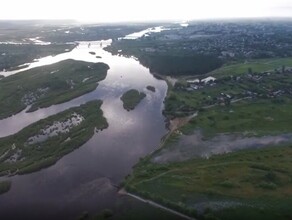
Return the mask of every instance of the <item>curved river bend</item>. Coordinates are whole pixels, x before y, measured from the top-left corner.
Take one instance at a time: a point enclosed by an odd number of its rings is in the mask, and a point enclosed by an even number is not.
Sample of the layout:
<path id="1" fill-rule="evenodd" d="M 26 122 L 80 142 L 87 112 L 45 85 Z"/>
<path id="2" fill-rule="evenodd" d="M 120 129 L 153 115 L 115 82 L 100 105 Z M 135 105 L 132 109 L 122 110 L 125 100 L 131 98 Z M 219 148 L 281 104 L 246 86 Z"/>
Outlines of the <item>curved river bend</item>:
<path id="1" fill-rule="evenodd" d="M 151 75 L 148 69 L 139 64 L 134 58 L 127 58 L 119 56 L 114 56 L 103 50 L 103 47 L 111 43 L 111 41 L 97 41 L 95 42 L 79 42 L 78 46 L 70 52 L 61 54 L 54 57 L 46 57 L 32 64 L 29 68 L 53 63 L 67 59 L 72 59 L 93 62 L 103 62 L 111 66 L 106 79 L 100 83 L 96 90 L 87 94 L 65 103 L 53 106 L 30 113 L 22 112 L 14 116 L 0 121 L 0 137 L 6 136 L 14 133 L 34 122 L 74 106 L 77 106 L 91 100 L 100 99 L 104 101 L 102 108 L 109 124 L 108 128 L 96 134 L 85 144 L 78 149 L 62 158 L 53 166 L 31 174 L 10 177 L 12 184 L 10 191 L 0 196 L 0 213 L 1 219 L 41 219 L 73 219 L 85 210 L 94 213 L 106 208 L 115 209 L 117 204 L 125 202 L 125 198 L 118 195 L 116 187 L 131 171 L 132 166 L 142 157 L 153 151 L 159 144 L 162 136 L 167 132 L 162 114 L 163 102 L 168 88 L 164 81 L 158 80 Z M 120 98 L 123 93 L 132 88 L 145 92 L 147 96 L 133 111 L 128 112 L 124 110 Z M 147 84 L 156 87 L 156 92 L 154 93 L 146 89 Z M 97 55 L 92 55 L 88 52 L 95 52 Z M 7 76 L 16 72 L 6 73 Z M 95 57 L 100 55 L 102 58 Z"/>

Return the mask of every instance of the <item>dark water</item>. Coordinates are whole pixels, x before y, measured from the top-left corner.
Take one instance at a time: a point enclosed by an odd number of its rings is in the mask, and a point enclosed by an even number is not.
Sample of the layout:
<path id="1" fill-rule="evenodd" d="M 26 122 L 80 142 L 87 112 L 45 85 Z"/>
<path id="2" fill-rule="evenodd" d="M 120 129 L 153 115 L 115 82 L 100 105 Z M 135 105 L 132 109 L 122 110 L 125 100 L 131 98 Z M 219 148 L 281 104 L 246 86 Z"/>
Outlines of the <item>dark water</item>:
<path id="1" fill-rule="evenodd" d="M 167 86 L 165 82 L 154 78 L 147 69 L 134 59 L 117 56 L 113 56 L 102 49 L 99 42 L 91 42 L 92 47 L 88 48 L 88 43 L 81 43 L 79 47 L 68 53 L 48 58 L 50 62 L 43 61 L 43 64 L 52 63 L 52 59 L 56 62 L 65 59 L 71 58 L 93 62 L 104 62 L 111 66 L 106 79 L 102 81 L 95 91 L 63 104 L 57 105 L 31 113 L 22 112 L 12 117 L 0 121 L 0 136 L 6 136 L 14 133 L 34 122 L 74 106 L 79 105 L 93 99 L 100 99 L 104 101 L 102 108 L 109 124 L 108 128 L 96 134 L 83 146 L 59 160 L 56 164 L 46 169 L 30 174 L 11 177 L 12 187 L 10 191 L 0 196 L 0 219 L 73 219 L 85 210 L 94 213 L 106 208 L 117 210 L 117 204 L 128 204 L 123 196 L 118 195 L 116 186 L 131 172 L 132 167 L 139 159 L 154 150 L 159 144 L 161 138 L 166 132 L 164 118 L 161 113 L 163 108 L 163 100 L 166 94 Z M 133 88 L 146 92 L 147 97 L 132 111 L 128 112 L 123 109 L 120 97 L 125 91 Z M 146 89 L 147 84 L 156 87 L 156 92 L 154 93 Z M 95 51 L 96 55 L 90 55 L 88 51 Z M 102 59 L 98 59 L 94 56 L 102 56 Z"/>

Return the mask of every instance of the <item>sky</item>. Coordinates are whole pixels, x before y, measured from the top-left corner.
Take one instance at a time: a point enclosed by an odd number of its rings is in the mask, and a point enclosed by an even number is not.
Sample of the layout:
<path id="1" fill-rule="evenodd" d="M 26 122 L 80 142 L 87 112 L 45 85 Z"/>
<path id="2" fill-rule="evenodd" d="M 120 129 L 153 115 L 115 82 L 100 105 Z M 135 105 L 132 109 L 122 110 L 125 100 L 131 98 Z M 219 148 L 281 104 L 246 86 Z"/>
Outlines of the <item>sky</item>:
<path id="1" fill-rule="evenodd" d="M 1 4 L 0 19 L 10 19 L 17 20 L 24 19 L 28 20 L 33 19 L 72 19 L 84 22 L 114 22 L 137 21 L 177 20 L 188 20 L 222 18 L 235 18 L 258 17 L 292 17 L 292 0 L 106 0 L 102 1 L 98 0 L 1 0 Z"/>

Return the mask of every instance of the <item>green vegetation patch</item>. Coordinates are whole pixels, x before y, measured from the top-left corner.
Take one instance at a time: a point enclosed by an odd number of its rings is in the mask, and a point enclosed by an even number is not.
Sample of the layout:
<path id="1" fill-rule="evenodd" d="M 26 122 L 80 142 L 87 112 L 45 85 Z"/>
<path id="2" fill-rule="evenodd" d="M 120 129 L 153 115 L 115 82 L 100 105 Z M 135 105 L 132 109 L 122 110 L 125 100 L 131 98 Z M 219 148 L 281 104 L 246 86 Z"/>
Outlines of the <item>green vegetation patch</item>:
<path id="1" fill-rule="evenodd" d="M 292 67 L 292 58 L 291 57 L 287 58 L 283 58 L 263 59 L 254 60 L 232 64 L 227 64 L 222 67 L 211 72 L 210 75 L 217 77 L 228 76 L 232 75 L 236 76 L 244 74 L 249 72 L 250 69 L 253 72 L 273 71 L 277 69 L 281 70 L 282 66 L 288 67 Z"/>
<path id="2" fill-rule="evenodd" d="M 184 162 L 167 164 L 152 164 L 150 158 L 145 159 L 135 166 L 133 174 L 127 178 L 125 184 L 127 190 L 144 196 L 172 207 L 176 205 L 179 210 L 189 214 L 192 209 L 200 208 L 195 205 L 205 201 L 216 201 L 220 208 L 209 207 L 215 209 L 214 214 L 220 216 L 225 216 L 224 209 L 233 217 L 238 216 L 237 209 L 244 209 L 250 213 L 250 219 L 263 219 L 269 215 L 283 219 L 288 216 L 291 216 L 292 194 L 292 168 L 291 164 L 292 150 L 292 146 L 283 146 L 281 147 L 273 147 L 255 150 L 245 150 L 233 153 L 213 156 L 208 159 L 195 159 Z M 224 206 L 229 202 L 236 204 L 229 207 Z"/>
<path id="3" fill-rule="evenodd" d="M 0 195 L 9 191 L 11 187 L 11 182 L 9 181 L 0 181 Z"/>
<path id="4" fill-rule="evenodd" d="M 146 94 L 142 92 L 137 91 L 137 90 L 132 89 L 126 92 L 122 95 L 121 100 L 122 100 L 124 109 L 128 110 L 129 111 L 135 109 L 135 108 L 141 101 L 143 99 L 146 97 Z"/>
<path id="5" fill-rule="evenodd" d="M 100 130 L 106 128 L 108 125 L 101 109 L 102 101 L 92 101 L 78 107 L 71 108 L 67 110 L 39 121 L 25 128 L 14 135 L 3 138 L 0 139 L 0 174 L 4 175 L 11 174 L 20 174 L 32 172 L 39 170 L 44 167 L 47 167 L 53 164 L 62 157 L 87 142 L 93 135 L 96 130 Z"/>
<path id="6" fill-rule="evenodd" d="M 267 100 L 262 100 L 260 101 L 241 102 L 228 106 L 218 106 L 208 109 L 200 111 L 197 117 L 195 117 L 185 126 L 180 129 L 184 134 L 191 134 L 194 130 L 201 129 L 206 137 L 221 133 L 226 133 L 239 132 L 254 136 L 269 135 L 273 135 L 292 132 L 292 124 L 290 123 L 292 119 L 292 103 L 290 100 L 286 100 L 282 103 L 274 103 Z"/>
<path id="7" fill-rule="evenodd" d="M 29 111 L 34 111 L 40 108 L 51 106 L 51 105 L 65 102 L 89 92 L 95 90 L 98 84 L 97 83 L 106 77 L 109 66 L 103 63 L 91 63 L 80 61 L 70 60 L 66 60 L 55 64 L 36 68 L 22 72 L 16 74 L 5 78 L 0 81 L 0 104 L 1 108 L 0 113 L 0 119 L 10 116 L 24 109 L 31 104 Z"/>

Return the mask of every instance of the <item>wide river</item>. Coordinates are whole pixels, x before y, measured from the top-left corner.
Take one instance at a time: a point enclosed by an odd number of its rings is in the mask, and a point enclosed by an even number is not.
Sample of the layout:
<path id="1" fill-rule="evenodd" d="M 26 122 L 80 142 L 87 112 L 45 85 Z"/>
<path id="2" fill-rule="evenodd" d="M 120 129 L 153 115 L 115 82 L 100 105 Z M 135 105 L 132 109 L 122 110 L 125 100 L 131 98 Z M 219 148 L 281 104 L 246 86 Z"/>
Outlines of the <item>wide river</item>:
<path id="1" fill-rule="evenodd" d="M 114 56 L 102 49 L 112 42 L 108 41 L 82 42 L 73 50 L 53 57 L 45 57 L 31 64 L 29 68 L 55 63 L 67 59 L 72 59 L 90 62 L 103 62 L 111 66 L 106 79 L 101 82 L 95 91 L 87 94 L 65 103 L 49 107 L 30 113 L 23 112 L 0 121 L 0 138 L 15 133 L 30 124 L 71 107 L 79 105 L 95 99 L 103 100 L 102 110 L 109 123 L 108 128 L 95 134 L 89 141 L 78 149 L 62 158 L 53 166 L 31 174 L 8 177 L 12 182 L 12 186 L 9 192 L 0 196 L 0 219 L 75 219 L 81 212 L 97 213 L 106 208 L 110 209 L 119 214 L 121 207 L 128 209 L 134 208 L 138 201 L 130 203 L 130 199 L 119 195 L 115 186 L 121 183 L 126 176 L 131 173 L 132 167 L 143 157 L 157 148 L 163 135 L 167 133 L 165 126 L 165 119 L 162 114 L 164 100 L 167 90 L 167 86 L 165 82 L 156 78 L 134 58 L 128 58 L 120 56 Z M 145 92 L 147 96 L 133 111 L 128 112 L 124 110 L 120 98 L 123 93 L 132 88 Z M 149 85 L 156 87 L 156 92 L 151 92 L 145 88 Z M 2 74 L 9 75 L 17 72 L 7 72 Z M 92 55 L 88 52 L 95 52 L 97 55 Z"/>

